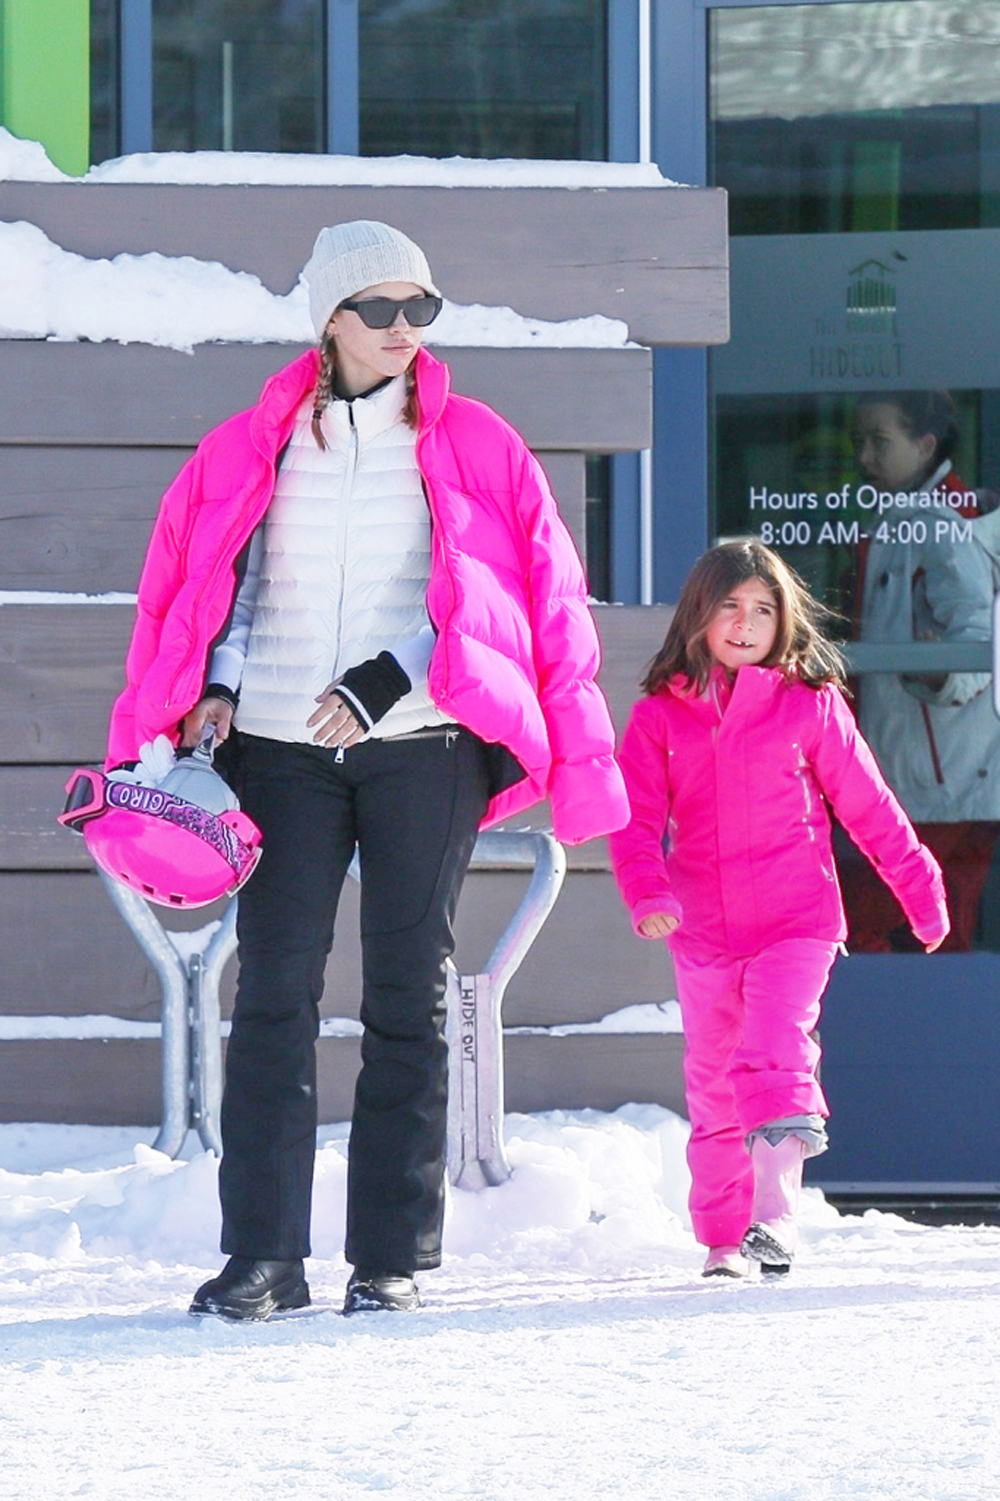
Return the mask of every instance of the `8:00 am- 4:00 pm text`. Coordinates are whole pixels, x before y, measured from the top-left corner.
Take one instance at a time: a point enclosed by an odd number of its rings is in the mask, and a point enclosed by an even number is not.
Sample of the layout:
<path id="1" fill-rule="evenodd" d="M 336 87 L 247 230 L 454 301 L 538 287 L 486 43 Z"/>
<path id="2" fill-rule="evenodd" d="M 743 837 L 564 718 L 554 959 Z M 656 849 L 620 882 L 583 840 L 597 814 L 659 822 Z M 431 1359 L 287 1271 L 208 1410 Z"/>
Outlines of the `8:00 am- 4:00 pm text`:
<path id="1" fill-rule="evenodd" d="M 939 486 L 929 490 L 883 491 L 868 483 L 855 486 L 849 482 L 821 498 L 818 492 L 779 491 L 750 487 L 749 512 L 798 512 L 798 517 L 775 518 L 761 522 L 757 530 L 765 545 L 803 546 L 813 544 L 855 545 L 868 539 L 879 543 L 922 544 L 930 541 L 952 545 L 973 540 L 972 524 L 966 513 L 976 507 L 976 491 L 947 490 Z M 802 511 L 847 511 L 855 507 L 863 513 L 862 519 L 845 520 L 842 516 L 819 523 L 802 518 Z M 963 516 L 953 514 L 961 509 Z"/>
<path id="2" fill-rule="evenodd" d="M 903 518 L 892 521 L 883 520 L 869 530 L 862 528 L 859 521 L 846 522 L 839 518 L 818 524 L 803 519 L 763 522 L 756 530 L 760 539 L 766 546 L 805 546 L 813 544 L 855 545 L 868 540 L 880 543 L 923 544 L 931 540 L 938 544 L 952 545 L 972 540 L 972 522 L 958 518 L 945 519 Z"/>

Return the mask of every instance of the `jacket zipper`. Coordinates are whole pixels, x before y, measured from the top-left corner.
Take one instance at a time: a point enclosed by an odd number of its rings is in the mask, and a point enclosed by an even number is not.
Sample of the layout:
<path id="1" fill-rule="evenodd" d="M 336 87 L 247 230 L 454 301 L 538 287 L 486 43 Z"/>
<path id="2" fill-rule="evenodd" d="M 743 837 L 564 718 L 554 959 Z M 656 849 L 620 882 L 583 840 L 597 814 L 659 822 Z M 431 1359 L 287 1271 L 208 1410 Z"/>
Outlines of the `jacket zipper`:
<path id="1" fill-rule="evenodd" d="M 944 785 L 945 781 L 937 747 L 932 723 L 928 706 L 925 702 L 921 701 L 920 707 L 928 741 L 928 745 L 936 781 L 939 786 Z"/>
<path id="2" fill-rule="evenodd" d="M 420 739 L 444 739 L 446 749 L 452 749 L 458 740 L 460 729 L 457 725 L 445 727 L 432 726 L 424 730 L 417 730 L 390 737 L 377 737 L 369 743 L 396 744 L 405 741 L 414 741 Z M 334 764 L 343 764 L 345 757 L 345 748 L 342 744 L 337 746 L 334 757 Z"/>
<path id="3" fill-rule="evenodd" d="M 344 615 L 346 604 L 348 564 L 347 551 L 347 539 L 349 534 L 348 513 L 353 483 L 359 460 L 359 436 L 354 416 L 353 402 L 347 402 L 350 437 L 341 495 L 338 548 L 342 561 L 341 589 L 337 612 L 337 654 L 332 670 L 332 678 L 338 677 L 344 632 Z"/>

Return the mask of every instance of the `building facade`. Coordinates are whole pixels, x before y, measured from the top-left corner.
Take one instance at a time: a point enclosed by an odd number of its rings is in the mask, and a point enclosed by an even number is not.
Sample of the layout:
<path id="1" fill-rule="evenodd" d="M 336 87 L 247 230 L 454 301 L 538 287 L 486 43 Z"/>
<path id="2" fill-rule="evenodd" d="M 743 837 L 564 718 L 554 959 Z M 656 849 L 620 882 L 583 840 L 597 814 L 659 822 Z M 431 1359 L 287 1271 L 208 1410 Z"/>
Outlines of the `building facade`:
<path id="1" fill-rule="evenodd" d="M 938 849 L 948 876 L 957 926 L 949 951 L 928 962 L 911 952 L 896 913 L 875 897 L 846 846 L 840 860 L 859 952 L 836 971 L 826 1030 L 831 1086 L 844 1120 L 832 1180 L 1000 1183 L 1000 1159 L 981 1149 L 992 1128 L 974 1104 L 996 1091 L 992 1074 L 956 1104 L 960 1070 L 992 1068 L 982 1038 L 1000 1043 L 992 995 L 1000 975 L 1000 738 L 991 701 L 993 599 L 1000 581 L 1000 301 L 1000 0 L 819 0 L 761 5 L 751 0 L 518 0 L 496 7 L 469 0 L 63 0 L 0 0 L 4 48 L 0 116 L 13 132 L 43 140 L 56 164 L 72 174 L 121 153 L 201 150 L 654 161 L 669 179 L 729 193 L 732 339 L 709 349 L 710 338 L 668 341 L 652 350 L 652 447 L 587 448 L 583 540 L 594 595 L 626 606 L 669 604 L 709 537 L 750 530 L 780 548 L 839 615 L 856 675 L 858 711 L 898 795 Z M 887 1129 L 870 1130 L 875 1099 Z"/>

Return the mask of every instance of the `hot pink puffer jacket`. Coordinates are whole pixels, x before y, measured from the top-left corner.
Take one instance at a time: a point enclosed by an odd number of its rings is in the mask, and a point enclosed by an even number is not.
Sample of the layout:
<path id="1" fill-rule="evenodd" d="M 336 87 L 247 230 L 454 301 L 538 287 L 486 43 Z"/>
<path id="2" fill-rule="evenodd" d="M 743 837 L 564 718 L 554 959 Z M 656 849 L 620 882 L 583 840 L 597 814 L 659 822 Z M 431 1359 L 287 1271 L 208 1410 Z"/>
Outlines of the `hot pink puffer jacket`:
<path id="1" fill-rule="evenodd" d="M 659 911 L 682 917 L 669 946 L 693 954 L 749 955 L 781 939 L 806 936 L 839 942 L 847 932 L 833 858 L 829 808 L 893 890 L 922 943 L 933 942 L 949 931 L 941 871 L 884 781 L 840 691 L 831 685 L 818 691 L 786 679 L 778 669 L 741 667 L 730 695 L 723 671 L 716 671 L 704 696 L 684 689 L 682 679 L 636 704 L 619 754 L 633 813 L 629 825 L 610 838 L 615 875 L 636 928 L 643 918 Z"/>
<path id="2" fill-rule="evenodd" d="M 625 790 L 613 753 L 614 734 L 606 704 L 595 682 L 600 647 L 587 605 L 583 571 L 539 465 L 515 431 L 483 403 L 450 394 L 448 369 L 422 349 L 415 365 L 420 422 L 416 452 L 434 524 L 427 603 L 438 637 L 428 678 L 436 704 L 485 740 L 506 744 L 528 775 L 491 802 L 485 823 L 494 823 L 549 796 L 557 838 L 573 844 L 623 826 L 629 814 Z M 137 620 L 126 663 L 127 685 L 112 713 L 107 764 L 136 759 L 140 744 L 162 732 L 176 739 L 176 725 L 202 694 L 210 651 L 227 627 L 237 583 L 236 560 L 268 508 L 274 488 L 278 457 L 289 438 L 296 410 L 315 383 L 318 355 L 311 350 L 270 378 L 256 407 L 236 415 L 209 433 L 164 496 L 139 584 Z"/>

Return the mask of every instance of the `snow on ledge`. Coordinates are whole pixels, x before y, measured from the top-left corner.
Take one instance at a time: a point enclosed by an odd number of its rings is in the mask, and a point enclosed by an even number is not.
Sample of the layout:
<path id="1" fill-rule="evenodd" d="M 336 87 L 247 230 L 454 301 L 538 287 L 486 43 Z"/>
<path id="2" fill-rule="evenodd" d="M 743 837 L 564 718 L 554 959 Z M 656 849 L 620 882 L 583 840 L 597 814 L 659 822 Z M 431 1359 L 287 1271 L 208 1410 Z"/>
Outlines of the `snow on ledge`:
<path id="1" fill-rule="evenodd" d="M 142 343 L 192 353 L 196 345 L 215 342 L 313 343 L 314 337 L 303 280 L 286 295 L 274 294 L 254 275 L 188 256 L 166 256 L 156 252 L 95 260 L 57 246 L 34 223 L 0 223 L 0 338 L 129 343 Z M 438 347 L 478 347 L 629 348 L 627 323 L 598 314 L 559 322 L 523 317 L 508 307 L 446 303 L 428 341 Z"/>
<path id="2" fill-rule="evenodd" d="M 157 1021 L 140 1021 L 108 1015 L 87 1014 L 76 1016 L 28 1015 L 0 1015 L 0 1042 L 43 1040 L 67 1040 L 160 1039 L 161 1023 Z M 319 1037 L 348 1037 L 361 1036 L 364 1030 L 360 1021 L 342 1017 L 331 1017 L 321 1020 Z M 230 1036 L 231 1023 L 225 1019 L 220 1025 L 220 1036 Z M 170 933 L 172 939 L 180 938 L 182 934 Z"/>
<path id="3" fill-rule="evenodd" d="M 65 591 L 9 590 L 0 590 L 0 607 L 7 605 L 122 605 L 136 605 L 138 596 L 134 593 L 112 592 L 99 594 Z"/>
<path id="4" fill-rule="evenodd" d="M 405 155 L 385 158 L 338 155 L 209 151 L 193 152 L 138 153 L 110 160 L 91 168 L 82 179 L 61 172 L 49 159 L 41 143 L 18 138 L 0 126 L 0 180 L 12 181 L 200 185 L 428 186 L 456 188 L 656 188 L 677 186 L 652 164 L 560 160 L 433 158 Z"/>
<path id="5" fill-rule="evenodd" d="M 30 181 L 35 182 L 70 181 L 74 180 L 56 167 L 49 158 L 43 146 L 37 141 L 19 138 L 0 125 L 0 181 Z"/>
<path id="6" fill-rule="evenodd" d="M 159 1022 L 145 1022 L 107 1015 L 58 1016 L 0 1015 L 0 1041 L 116 1039 L 123 1038 L 159 1039 L 162 1030 Z M 559 1037 L 592 1034 L 668 1034 L 682 1032 L 680 1012 L 676 999 L 661 1003 L 633 1005 L 620 1009 L 595 1022 L 566 1024 L 551 1027 L 525 1026 L 504 1028 L 505 1035 L 525 1035 Z M 361 1036 L 363 1031 L 360 1021 L 343 1017 L 326 1017 L 320 1023 L 320 1038 Z M 169 936 L 180 951 L 186 934 L 172 931 Z M 229 1037 L 230 1022 L 222 1021 L 221 1036 Z"/>
<path id="7" fill-rule="evenodd" d="M 41 1015 L 0 1015 L 0 1041 L 119 1039 L 160 1039 L 161 1027 L 160 1022 L 143 1022 L 106 1015 L 86 1015 L 71 1017 Z"/>
<path id="8" fill-rule="evenodd" d="M 677 1034 L 683 1031 L 679 1004 L 674 998 L 660 1003 L 633 1004 L 615 1011 L 594 1022 L 557 1025 L 549 1027 L 525 1026 L 504 1028 L 505 1035 L 527 1035 L 559 1037 L 594 1034 Z"/>

